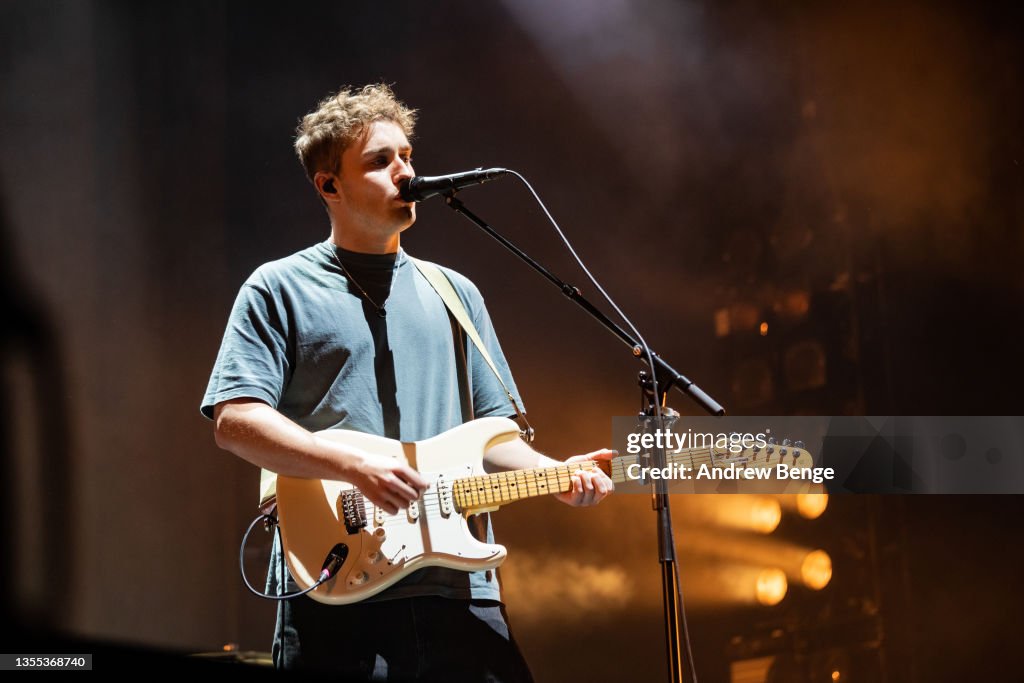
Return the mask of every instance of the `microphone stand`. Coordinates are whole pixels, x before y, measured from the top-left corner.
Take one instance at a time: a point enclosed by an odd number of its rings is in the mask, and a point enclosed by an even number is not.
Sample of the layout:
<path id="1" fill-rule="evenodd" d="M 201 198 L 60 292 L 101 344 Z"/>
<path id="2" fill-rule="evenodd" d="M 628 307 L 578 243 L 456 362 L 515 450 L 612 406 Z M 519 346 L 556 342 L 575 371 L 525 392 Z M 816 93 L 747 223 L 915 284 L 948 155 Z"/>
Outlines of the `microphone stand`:
<path id="1" fill-rule="evenodd" d="M 725 409 L 690 380 L 674 369 L 653 351 L 647 352 L 640 343 L 586 299 L 577 287 L 565 283 L 474 214 L 451 191 L 444 194 L 447 205 L 476 225 L 540 274 L 630 348 L 633 356 L 654 369 L 659 382 L 655 383 L 644 370 L 639 372 L 639 381 L 645 404 L 642 414 L 646 429 L 668 429 L 678 419 L 679 413 L 664 405 L 668 393 L 673 387 L 693 399 L 708 414 L 719 416 L 724 415 Z M 672 531 L 670 501 L 665 482 L 655 479 L 652 494 L 652 505 L 657 514 L 659 561 L 661 565 L 666 641 L 670 679 L 673 683 L 682 683 L 684 670 L 681 648 L 679 593 L 676 550 Z M 653 467 L 664 468 L 667 462 L 664 448 L 656 447 L 651 455 Z"/>

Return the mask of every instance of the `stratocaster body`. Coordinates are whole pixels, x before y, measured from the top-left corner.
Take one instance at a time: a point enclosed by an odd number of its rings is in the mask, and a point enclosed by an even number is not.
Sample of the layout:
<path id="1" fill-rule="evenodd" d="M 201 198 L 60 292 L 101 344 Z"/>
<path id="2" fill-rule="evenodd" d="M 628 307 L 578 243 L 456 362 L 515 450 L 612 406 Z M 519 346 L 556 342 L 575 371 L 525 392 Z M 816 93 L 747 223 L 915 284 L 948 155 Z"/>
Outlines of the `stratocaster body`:
<path id="1" fill-rule="evenodd" d="M 506 556 L 505 546 L 480 542 L 471 535 L 467 521 L 469 510 L 456 508 L 452 481 L 483 475 L 482 455 L 489 446 L 519 437 L 519 427 L 509 419 L 492 417 L 472 421 L 427 440 L 408 444 L 377 436 L 342 430 L 325 430 L 318 435 L 408 463 L 428 481 L 429 489 L 410 507 L 392 516 L 372 504 L 346 482 L 279 477 L 277 485 L 278 509 L 286 560 L 294 580 L 305 589 L 317 581 L 326 552 L 337 542 L 348 545 L 348 556 L 335 577 L 308 595 L 325 604 L 345 604 L 359 601 L 380 592 L 419 568 L 439 565 L 473 572 L 498 566 Z M 478 505 L 470 513 L 482 512 L 489 508 Z"/>

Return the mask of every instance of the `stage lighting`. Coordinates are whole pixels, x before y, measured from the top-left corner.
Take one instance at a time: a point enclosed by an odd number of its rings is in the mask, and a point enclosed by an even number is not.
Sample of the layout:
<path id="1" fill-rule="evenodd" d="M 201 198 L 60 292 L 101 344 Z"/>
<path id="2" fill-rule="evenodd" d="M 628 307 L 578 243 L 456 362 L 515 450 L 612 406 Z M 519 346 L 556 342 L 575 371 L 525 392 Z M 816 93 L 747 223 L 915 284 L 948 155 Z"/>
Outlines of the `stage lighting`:
<path id="1" fill-rule="evenodd" d="M 758 574 L 756 582 L 756 596 L 759 603 L 766 606 L 772 606 L 778 604 L 786 595 L 788 588 L 785 572 L 777 568 L 768 568 L 763 570 Z"/>
<path id="2" fill-rule="evenodd" d="M 828 584 L 832 575 L 832 565 L 830 556 L 823 550 L 818 549 L 808 553 L 801 564 L 800 575 L 804 585 L 814 590 L 820 590 Z"/>
<path id="3" fill-rule="evenodd" d="M 681 578 L 687 606 L 700 610 L 719 610 L 725 607 L 768 607 L 777 605 L 786 595 L 789 586 L 785 570 L 769 565 L 747 563 L 741 560 L 720 559 L 709 557 L 697 557 L 690 555 L 681 565 Z"/>
<path id="4" fill-rule="evenodd" d="M 725 529 L 755 532 L 761 534 L 771 534 L 780 522 L 782 515 L 780 503 L 776 498 L 772 497 L 743 494 L 715 495 L 713 494 L 681 496 L 675 504 L 678 522 L 687 526 L 703 527 L 708 525 Z"/>
<path id="5" fill-rule="evenodd" d="M 772 532 L 777 528 L 781 520 L 782 514 L 781 507 L 777 500 L 766 498 L 754 500 L 750 509 L 750 519 L 752 529 L 761 533 L 767 534 Z"/>
<path id="6" fill-rule="evenodd" d="M 798 513 L 803 517 L 807 519 L 816 519 L 826 510 L 828 503 L 828 493 L 807 493 L 805 494 L 797 494 L 796 500 Z"/>

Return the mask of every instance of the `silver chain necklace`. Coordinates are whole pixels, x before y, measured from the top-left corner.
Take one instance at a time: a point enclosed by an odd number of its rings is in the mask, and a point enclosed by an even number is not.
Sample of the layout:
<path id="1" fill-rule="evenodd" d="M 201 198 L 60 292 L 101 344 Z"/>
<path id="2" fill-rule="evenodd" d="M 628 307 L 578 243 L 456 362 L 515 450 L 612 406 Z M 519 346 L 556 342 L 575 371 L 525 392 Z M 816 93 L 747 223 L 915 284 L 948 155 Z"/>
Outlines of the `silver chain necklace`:
<path id="1" fill-rule="evenodd" d="M 350 282 L 356 287 L 365 299 L 376 311 L 379 318 L 386 318 L 386 306 L 390 298 L 391 287 L 393 286 L 395 274 L 403 258 L 403 252 L 400 251 L 392 268 L 392 280 L 389 286 L 389 295 L 382 305 L 378 305 L 368 294 L 365 290 L 351 274 L 340 259 L 337 253 L 337 249 L 333 245 L 329 245 L 330 251 L 334 259 Z"/>

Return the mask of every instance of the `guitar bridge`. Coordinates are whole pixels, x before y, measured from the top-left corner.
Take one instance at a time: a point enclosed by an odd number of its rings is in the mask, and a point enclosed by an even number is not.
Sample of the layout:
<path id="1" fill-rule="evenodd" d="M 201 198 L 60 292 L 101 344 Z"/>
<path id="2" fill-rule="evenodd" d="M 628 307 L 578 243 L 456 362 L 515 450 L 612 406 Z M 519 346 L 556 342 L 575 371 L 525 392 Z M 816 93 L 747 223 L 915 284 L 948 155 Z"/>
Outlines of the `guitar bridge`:
<path id="1" fill-rule="evenodd" d="M 342 505 L 342 512 L 346 529 L 349 534 L 355 534 L 367 526 L 364 499 L 358 489 L 349 489 L 341 492 L 340 496 Z"/>

